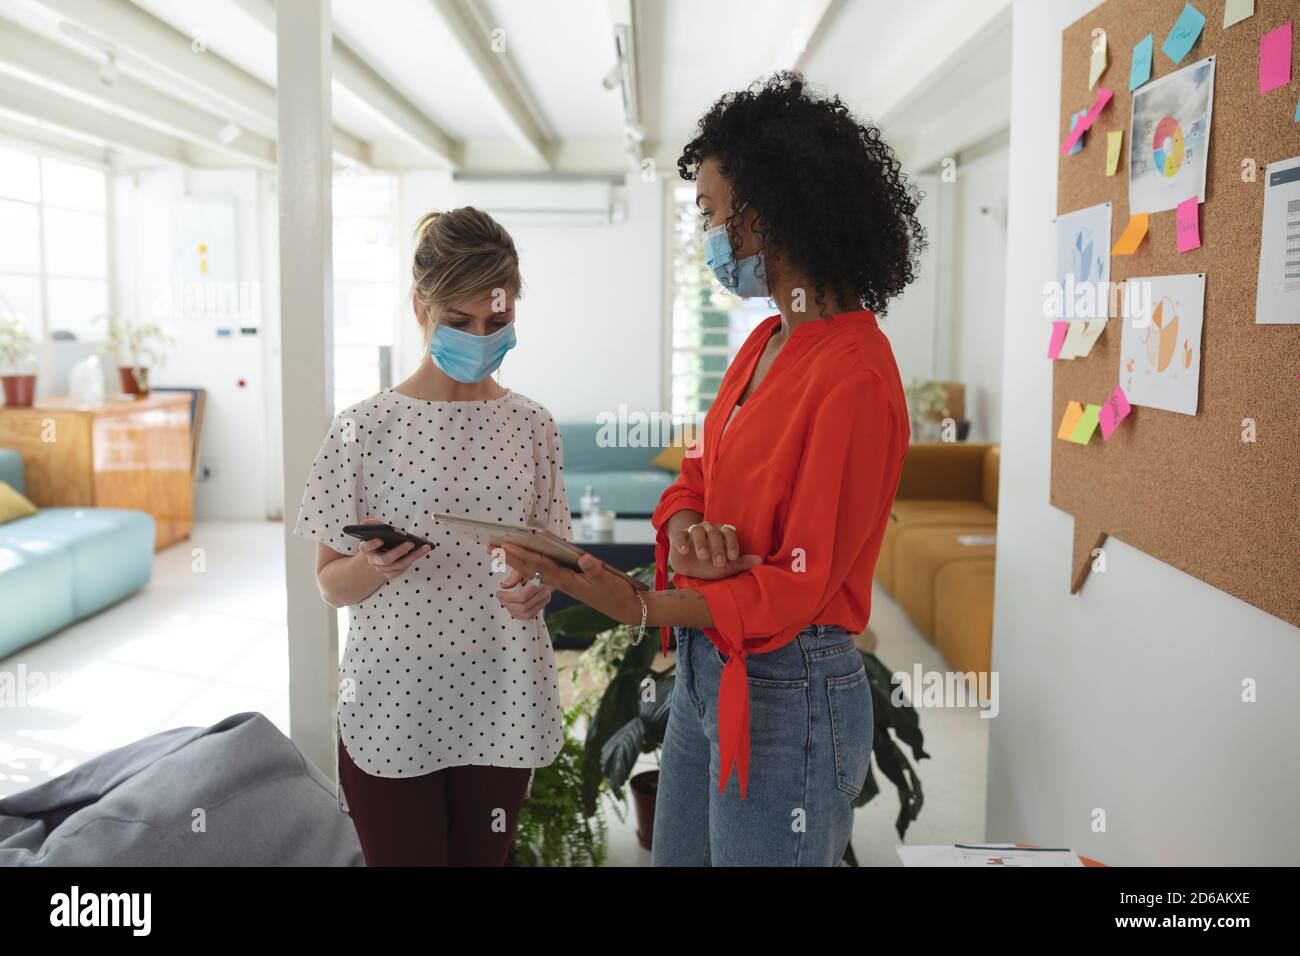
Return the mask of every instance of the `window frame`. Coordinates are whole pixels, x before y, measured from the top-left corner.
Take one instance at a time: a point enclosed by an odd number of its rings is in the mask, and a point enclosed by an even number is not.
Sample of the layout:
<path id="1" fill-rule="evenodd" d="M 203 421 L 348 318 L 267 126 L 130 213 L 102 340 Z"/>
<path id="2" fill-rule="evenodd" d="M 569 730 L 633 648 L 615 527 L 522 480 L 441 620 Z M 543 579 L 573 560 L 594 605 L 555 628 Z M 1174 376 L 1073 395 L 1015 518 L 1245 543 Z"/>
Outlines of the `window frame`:
<path id="1" fill-rule="evenodd" d="M 707 403 L 696 412 L 681 412 L 675 405 L 675 385 L 678 378 L 674 370 L 675 359 L 678 354 L 700 357 L 721 356 L 726 360 L 723 368 L 728 368 L 751 329 L 733 341 L 733 336 L 737 333 L 736 316 L 750 312 L 751 318 L 762 310 L 764 317 L 775 312 L 775 305 L 766 300 L 767 305 L 761 310 L 746 306 L 744 300 L 737 300 L 724 310 L 729 317 L 727 344 L 678 347 L 675 342 L 677 289 L 675 270 L 677 252 L 678 206 L 677 192 L 681 189 L 693 188 L 694 184 L 675 175 L 665 178 L 663 227 L 664 245 L 664 309 L 662 358 L 661 405 L 676 419 L 682 415 L 688 415 L 700 421 L 716 399 L 716 393 L 697 395 L 696 400 L 707 399 Z M 717 294 L 725 295 L 718 286 Z"/>
<path id="2" fill-rule="evenodd" d="M 386 368 L 390 378 L 395 366 L 393 355 L 400 343 L 400 317 L 405 296 L 402 283 L 401 176 L 394 170 L 366 168 L 335 172 L 331 181 L 332 196 L 338 182 L 349 178 L 382 179 L 386 181 L 385 207 L 382 213 L 375 209 L 358 214 L 354 211 L 340 217 L 336 205 L 333 215 L 335 226 L 340 218 L 386 221 L 394 230 L 390 274 L 388 279 L 340 277 L 338 268 L 333 269 L 331 286 L 335 305 L 332 318 L 334 323 L 334 384 L 331 398 L 337 412 L 355 401 L 342 394 L 338 379 L 338 355 L 341 349 L 366 348 L 373 347 L 379 351 L 380 373 L 380 388 L 385 387 L 383 377 Z M 387 344 L 357 343 L 340 339 L 338 325 L 338 303 L 344 290 L 371 287 L 390 287 L 395 291 L 394 312 L 387 317 L 390 324 Z M 336 238 L 331 242 L 336 266 L 339 259 Z"/>
<path id="3" fill-rule="evenodd" d="M 114 210 L 111 165 L 105 161 L 19 138 L 0 135 L 0 147 L 27 154 L 37 159 L 37 180 L 39 197 L 36 201 L 3 197 L 4 201 L 18 203 L 35 208 L 37 217 L 36 272 L 0 270 L 0 276 L 36 279 L 40 300 L 39 314 L 33 317 L 31 331 L 36 357 L 38 383 L 48 383 L 53 366 L 53 356 L 60 350 L 101 346 L 106 338 L 107 328 L 92 336 L 71 341 L 53 341 L 50 337 L 50 308 L 49 291 L 51 280 L 103 281 L 105 286 L 106 313 L 110 318 L 114 315 L 117 289 L 113 243 Z M 104 275 L 50 275 L 46 254 L 47 209 L 103 218 Z M 63 205 L 47 201 L 45 159 L 94 169 L 103 176 L 104 202 L 102 213 Z"/>

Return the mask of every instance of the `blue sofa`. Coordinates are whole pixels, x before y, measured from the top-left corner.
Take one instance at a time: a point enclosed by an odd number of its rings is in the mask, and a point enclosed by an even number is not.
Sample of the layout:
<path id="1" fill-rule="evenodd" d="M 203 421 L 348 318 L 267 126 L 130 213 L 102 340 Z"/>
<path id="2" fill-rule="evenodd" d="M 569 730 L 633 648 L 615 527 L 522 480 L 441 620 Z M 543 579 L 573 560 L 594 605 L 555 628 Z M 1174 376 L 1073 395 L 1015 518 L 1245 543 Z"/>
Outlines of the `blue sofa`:
<path id="1" fill-rule="evenodd" d="M 76 621 L 89 616 L 142 588 L 151 578 L 156 525 L 148 513 L 133 510 L 98 508 L 43 508 L 37 514 L 0 525 L 0 655 L 4 657 Z M 0 479 L 21 493 L 24 489 L 22 459 L 17 453 L 0 448 Z"/>
<path id="2" fill-rule="evenodd" d="M 649 464 L 662 449 L 658 447 L 602 447 L 596 442 L 603 426 L 595 423 L 559 423 L 564 449 L 565 485 L 571 512 L 578 515 L 582 496 L 589 485 L 600 498 L 602 508 L 616 511 L 620 517 L 649 517 L 653 512 L 663 491 L 675 480 L 675 475 L 664 469 Z"/>

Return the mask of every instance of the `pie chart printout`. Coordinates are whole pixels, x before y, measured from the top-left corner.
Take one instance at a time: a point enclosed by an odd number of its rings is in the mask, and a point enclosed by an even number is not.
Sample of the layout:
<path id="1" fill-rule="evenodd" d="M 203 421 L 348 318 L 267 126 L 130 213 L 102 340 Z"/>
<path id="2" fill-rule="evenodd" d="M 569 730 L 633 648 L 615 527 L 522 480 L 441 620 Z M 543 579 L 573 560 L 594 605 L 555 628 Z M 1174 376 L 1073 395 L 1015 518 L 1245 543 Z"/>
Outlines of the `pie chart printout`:
<path id="1" fill-rule="evenodd" d="M 1174 177 L 1181 167 L 1184 155 L 1185 144 L 1182 129 L 1176 119 L 1167 115 L 1156 126 L 1153 147 L 1155 166 L 1165 177 Z"/>

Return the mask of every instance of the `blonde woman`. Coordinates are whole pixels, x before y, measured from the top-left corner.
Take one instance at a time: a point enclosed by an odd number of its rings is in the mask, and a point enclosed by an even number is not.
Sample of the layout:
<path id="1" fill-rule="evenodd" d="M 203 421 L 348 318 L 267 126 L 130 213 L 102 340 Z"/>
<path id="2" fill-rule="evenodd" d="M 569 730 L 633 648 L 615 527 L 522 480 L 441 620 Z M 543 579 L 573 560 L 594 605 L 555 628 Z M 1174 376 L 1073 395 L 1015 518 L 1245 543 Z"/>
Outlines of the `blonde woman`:
<path id="1" fill-rule="evenodd" d="M 351 609 L 338 712 L 340 807 L 352 815 L 368 865 L 504 865 L 533 770 L 551 763 L 562 745 L 562 725 L 552 645 L 540 616 L 552 589 L 495 573 L 481 546 L 431 523 L 430 512 L 448 512 L 512 524 L 528 523 L 570 537 L 569 507 L 563 484 L 561 442 L 553 418 L 542 406 L 497 384 L 491 377 L 515 342 L 515 303 L 522 285 L 516 249 L 509 234 L 486 213 L 467 207 L 425 216 L 417 228 L 412 305 L 428 350 L 419 367 L 406 381 L 344 410 L 335 419 L 313 466 L 294 531 L 317 541 L 316 575 L 322 596 L 329 605 Z M 361 523 L 385 523 L 426 539 L 432 546 L 359 541 L 342 530 Z"/>

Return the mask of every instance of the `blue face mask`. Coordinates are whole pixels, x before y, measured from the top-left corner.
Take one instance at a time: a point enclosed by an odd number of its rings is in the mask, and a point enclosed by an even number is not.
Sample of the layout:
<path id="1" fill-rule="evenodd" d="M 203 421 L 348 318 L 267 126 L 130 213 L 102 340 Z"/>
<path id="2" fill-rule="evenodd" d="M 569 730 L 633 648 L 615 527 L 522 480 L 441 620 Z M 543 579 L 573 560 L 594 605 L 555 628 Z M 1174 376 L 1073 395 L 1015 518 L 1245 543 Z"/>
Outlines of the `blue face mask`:
<path id="1" fill-rule="evenodd" d="M 513 320 L 507 326 L 483 337 L 452 328 L 443 324 L 438 325 L 430 342 L 429 353 L 435 364 L 448 376 L 462 383 L 475 383 L 485 379 L 499 368 L 507 352 L 517 344 Z"/>
<path id="2" fill-rule="evenodd" d="M 704 255 L 708 265 L 723 286 L 733 293 L 743 298 L 764 298 L 769 296 L 766 280 L 765 262 L 762 253 L 737 261 L 734 256 L 726 226 L 724 224 L 708 230 L 703 234 Z"/>

